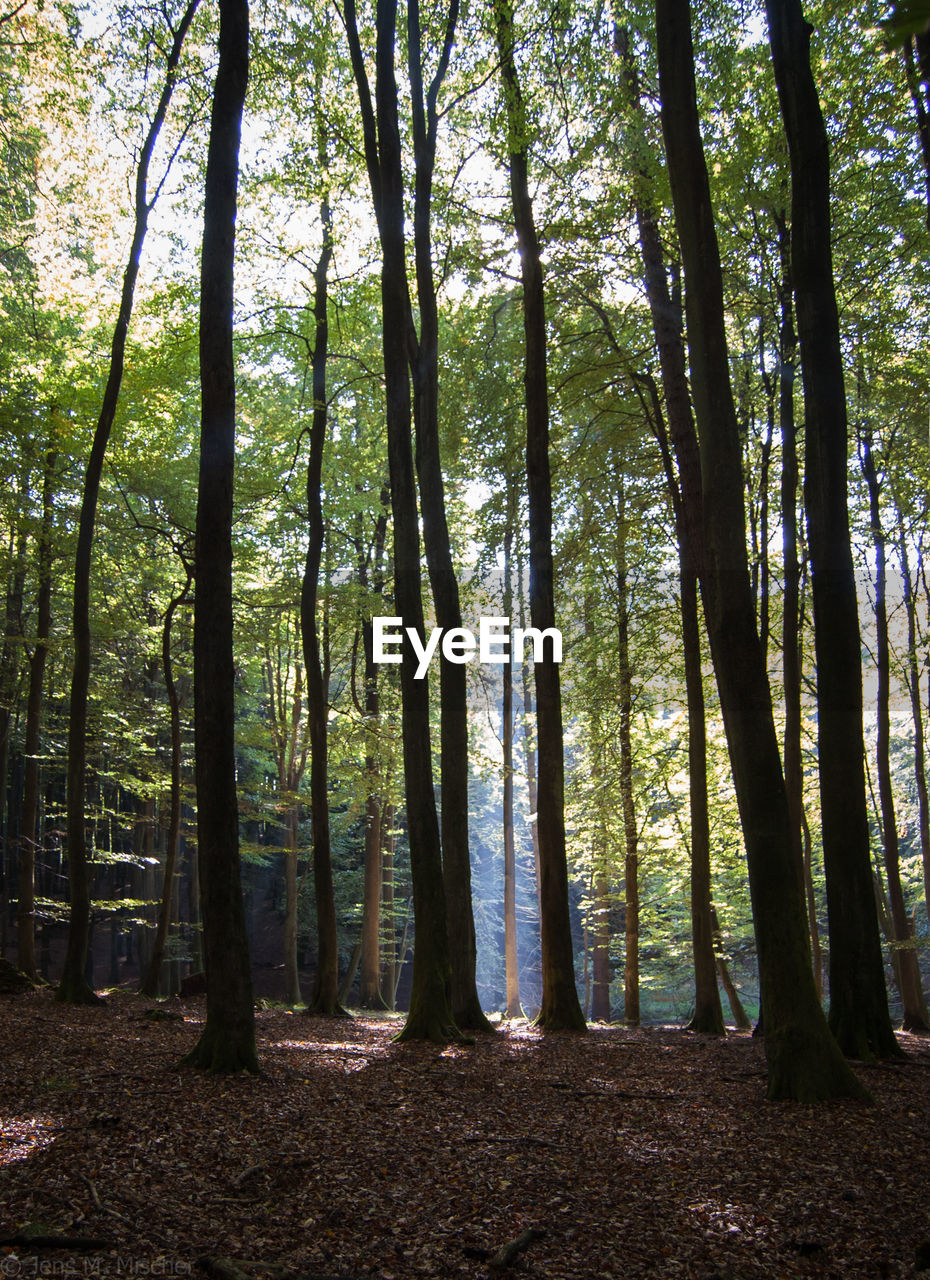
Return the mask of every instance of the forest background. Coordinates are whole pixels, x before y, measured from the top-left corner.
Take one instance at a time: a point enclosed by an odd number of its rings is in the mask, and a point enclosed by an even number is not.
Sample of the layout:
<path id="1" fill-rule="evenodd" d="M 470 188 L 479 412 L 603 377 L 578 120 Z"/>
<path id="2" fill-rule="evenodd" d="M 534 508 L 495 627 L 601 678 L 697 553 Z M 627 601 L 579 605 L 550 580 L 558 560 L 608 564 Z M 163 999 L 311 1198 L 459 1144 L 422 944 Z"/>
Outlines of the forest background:
<path id="1" fill-rule="evenodd" d="M 637 216 L 650 192 L 673 304 L 681 314 L 679 254 L 661 135 L 650 8 L 520 5 L 515 49 L 526 112 L 516 143 L 490 11 L 463 6 L 439 104 L 432 211 L 442 475 L 465 626 L 484 615 L 529 616 L 522 289 L 508 184 L 515 150 L 527 151 L 546 282 L 556 613 L 565 641 L 562 681 L 571 939 L 579 998 L 588 1016 L 686 1022 L 694 1009 L 691 939 L 691 785 L 676 492 Z M 248 937 L 258 994 L 296 1004 L 315 977 L 319 933 L 311 891 L 310 726 L 299 610 L 309 528 L 305 475 L 315 405 L 313 371 L 320 264 L 330 255 L 322 566 L 317 614 L 327 698 L 328 788 L 341 1001 L 404 1007 L 414 938 L 397 671 L 366 660 L 370 617 L 394 613 L 382 359 L 381 262 L 351 50 L 338 13 L 268 4 L 255 6 L 237 214 L 236 325 L 238 396 L 234 530 L 236 774 Z M 0 674 L 3 955 L 22 960 L 24 928 L 34 929 L 38 952 L 22 967 L 59 979 L 68 924 L 67 757 L 74 652 L 71 619 L 79 513 L 133 226 L 133 189 L 181 16 L 163 5 L 75 8 L 27 3 L 2 14 L 0 345 L 4 482 L 0 502 L 6 592 Z M 164 994 L 201 966 L 193 777 L 192 576 L 199 443 L 198 282 L 205 158 L 216 55 L 216 14 L 206 6 L 191 14 L 168 112 L 151 156 L 150 211 L 115 423 L 103 469 L 91 566 L 87 808 L 93 932 L 86 975 L 92 988 L 149 979 Z M 857 575 L 874 887 L 892 993 L 904 949 L 926 970 L 929 834 L 922 733 L 930 705 L 926 515 L 928 469 L 926 96 L 917 41 L 887 45 L 880 5 L 811 6 L 812 60 L 831 145 L 834 264 L 849 412 L 848 507 Z M 802 824 L 808 922 L 819 985 L 828 965 L 811 608 L 799 479 L 805 470 L 788 245 L 791 184 L 763 15 L 756 5 L 702 4 L 695 29 L 699 105 L 721 252 L 730 366 L 743 460 L 746 543 L 757 619 L 781 734 L 785 734 L 785 618 L 799 626 Z M 468 667 L 468 809 L 478 993 L 485 1011 L 536 1013 L 542 1000 L 537 879 L 534 691 L 530 663 L 506 687 L 505 670 Z M 703 648 L 715 961 L 736 1023 L 759 1013 L 754 937 L 741 828 L 707 643 Z M 426 78 L 437 72 L 448 11 L 422 10 Z M 177 864 L 172 868 L 172 745 L 183 785 Z M 409 186 L 416 122 L 401 117 Z M 33 856 L 36 899 L 24 909 L 24 871 Z M 786 553 L 798 536 L 797 594 Z M 439 690 L 433 689 L 434 748 L 438 759 Z M 895 866 L 907 925 L 895 919 Z M 517 960 L 505 965 L 508 920 Z"/>

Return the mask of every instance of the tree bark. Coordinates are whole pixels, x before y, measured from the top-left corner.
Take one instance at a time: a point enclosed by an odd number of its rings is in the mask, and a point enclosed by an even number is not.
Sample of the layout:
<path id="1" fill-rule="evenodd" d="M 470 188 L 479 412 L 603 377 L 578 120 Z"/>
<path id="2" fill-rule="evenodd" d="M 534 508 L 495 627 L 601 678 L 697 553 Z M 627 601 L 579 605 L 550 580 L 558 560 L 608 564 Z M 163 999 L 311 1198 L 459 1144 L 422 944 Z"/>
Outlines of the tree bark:
<path id="1" fill-rule="evenodd" d="M 17 929 L 17 957 L 20 971 L 34 979 L 36 972 L 35 949 L 35 883 L 39 782 L 39 754 L 44 679 L 51 622 L 52 566 L 52 522 L 57 451 L 53 446 L 46 455 L 42 497 L 42 515 L 38 553 L 38 584 L 36 636 L 29 662 L 29 683 L 27 699 L 23 799 L 20 829 Z"/>
<path id="2" fill-rule="evenodd" d="M 554 583 L 551 537 L 552 511 L 549 454 L 549 421 L 544 284 L 541 256 L 529 190 L 527 124 L 514 54 L 514 17 L 512 0 L 494 0 L 494 18 L 507 121 L 511 201 L 521 260 L 525 345 L 526 457 L 530 547 L 530 613 L 532 626 L 543 632 L 555 626 Z M 540 849 L 542 1004 L 536 1023 L 545 1030 L 586 1029 L 576 989 L 568 896 L 567 860 L 565 843 L 563 734 L 559 669 L 548 652 L 535 665 L 538 766 L 538 830 Z"/>
<path id="3" fill-rule="evenodd" d="M 108 377 L 84 479 L 75 562 L 73 597 L 74 661 L 70 697 L 67 784 L 67 842 L 69 867 L 70 913 L 67 949 L 57 999 L 70 1003 L 97 1003 L 99 999 L 86 982 L 85 974 L 90 922 L 90 879 L 87 856 L 85 822 L 87 715 L 91 652 L 90 619 L 90 569 L 97 505 L 104 458 L 116 412 L 125 361 L 125 349 L 144 240 L 155 199 L 148 196 L 148 176 L 151 158 L 173 94 L 183 41 L 200 0 L 190 0 L 175 32 L 166 63 L 164 86 L 141 149 L 136 174 L 133 235 L 123 279 L 119 310 L 113 335 Z"/>
<path id="4" fill-rule="evenodd" d="M 830 932 L 830 1025 L 847 1057 L 897 1056 L 899 1052 L 888 1012 L 879 934 L 870 874 L 867 806 L 863 767 L 862 684 L 858 608 L 849 532 L 847 493 L 848 450 L 846 404 L 832 262 L 828 139 L 810 66 L 810 28 L 803 16 L 801 0 L 766 0 L 772 58 L 791 167 L 791 250 L 805 405 L 805 501 L 812 580 L 817 686 L 819 766 L 823 838 Z"/>
<path id="5" fill-rule="evenodd" d="M 239 146 L 249 63 L 249 16 L 247 0 L 220 0 L 219 60 L 214 91 L 206 171 L 200 307 L 201 437 L 196 534 L 194 656 L 195 690 L 195 769 L 198 806 L 198 845 L 208 1012 L 203 1034 L 183 1063 L 217 1072 L 258 1071 L 248 941 L 240 877 L 238 805 L 236 782 L 231 530 L 233 506 L 236 412 L 233 343 L 233 282 Z"/>
<path id="6" fill-rule="evenodd" d="M 662 119 L 677 228 L 684 266 L 692 390 L 699 432 L 704 518 L 705 574 L 702 584 L 709 635 L 746 848 L 765 1020 L 769 1097 L 806 1099 L 866 1095 L 832 1038 L 816 996 L 810 964 L 800 884 L 792 854 L 788 809 L 768 684 L 755 618 L 746 547 L 740 444 L 730 382 L 719 255 L 696 102 L 690 4 L 677 0 L 656 0 L 656 27 Z"/>

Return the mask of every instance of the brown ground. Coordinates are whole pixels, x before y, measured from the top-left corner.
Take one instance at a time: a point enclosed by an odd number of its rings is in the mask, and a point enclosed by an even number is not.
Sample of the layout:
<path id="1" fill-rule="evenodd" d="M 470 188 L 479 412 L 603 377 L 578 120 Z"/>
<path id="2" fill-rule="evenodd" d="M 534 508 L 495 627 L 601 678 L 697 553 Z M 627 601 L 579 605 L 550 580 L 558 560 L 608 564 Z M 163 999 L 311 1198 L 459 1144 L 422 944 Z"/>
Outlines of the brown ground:
<path id="1" fill-rule="evenodd" d="M 720 1041 L 673 1031 L 594 1028 L 585 1037 L 542 1036 L 518 1022 L 466 1049 L 390 1043 L 399 1023 L 372 1019 L 326 1021 L 272 1010 L 257 1014 L 263 1077 L 214 1078 L 175 1067 L 195 1040 L 204 1009 L 198 1001 L 164 1006 L 184 1018 L 151 1018 L 152 1002 L 119 992 L 100 1010 L 57 1007 L 48 991 L 0 999 L 0 1237 L 31 1231 L 97 1239 L 98 1250 L 0 1247 L 0 1277 L 198 1276 L 201 1257 L 233 1259 L 249 1277 L 488 1277 L 494 1252 L 532 1226 L 543 1231 L 499 1274 L 565 1280 L 629 1277 L 747 1280 L 757 1277 L 905 1277 L 930 1267 L 930 1043 L 904 1036 L 905 1065 L 857 1068 L 875 1096 L 875 1105 L 841 1103 L 811 1107 L 765 1102 L 763 1049 L 743 1035 Z"/>

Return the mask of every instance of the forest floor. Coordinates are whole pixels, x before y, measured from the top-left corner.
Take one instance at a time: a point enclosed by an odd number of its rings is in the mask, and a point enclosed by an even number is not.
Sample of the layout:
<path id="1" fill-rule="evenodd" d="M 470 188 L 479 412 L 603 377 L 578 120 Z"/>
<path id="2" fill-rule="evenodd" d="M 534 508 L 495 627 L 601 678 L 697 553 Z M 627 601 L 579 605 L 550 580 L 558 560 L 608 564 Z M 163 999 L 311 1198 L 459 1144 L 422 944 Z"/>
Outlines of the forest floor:
<path id="1" fill-rule="evenodd" d="M 766 1102 L 763 1047 L 743 1034 L 720 1040 L 667 1029 L 592 1028 L 586 1036 L 542 1035 L 523 1023 L 508 1023 L 470 1048 L 391 1043 L 399 1022 L 369 1018 L 323 1020 L 272 1009 L 257 1012 L 262 1076 L 213 1077 L 176 1067 L 195 1042 L 204 1013 L 202 1001 L 168 1002 L 154 1018 L 152 1002 L 118 991 L 100 1009 L 62 1007 L 44 991 L 0 999 L 0 1235 L 72 1236 L 66 1248 L 6 1243 L 0 1250 L 0 1277 L 207 1276 L 277 1280 L 287 1277 L 534 1277 L 555 1280 L 690 1277 L 700 1280 L 814 1277 L 902 1277 L 930 1271 L 930 1042 L 903 1035 L 904 1063 L 856 1067 L 876 1101 L 806 1106 Z M 523 1236 L 519 1252 L 495 1267 L 498 1250 Z"/>

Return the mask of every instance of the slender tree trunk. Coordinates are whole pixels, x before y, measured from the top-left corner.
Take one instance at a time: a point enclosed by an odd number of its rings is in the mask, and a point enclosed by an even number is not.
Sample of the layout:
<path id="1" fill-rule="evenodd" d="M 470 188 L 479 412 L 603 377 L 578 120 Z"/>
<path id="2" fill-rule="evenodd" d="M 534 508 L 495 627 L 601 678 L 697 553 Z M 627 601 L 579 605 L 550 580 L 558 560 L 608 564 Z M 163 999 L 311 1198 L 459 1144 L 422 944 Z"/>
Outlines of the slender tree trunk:
<path id="1" fill-rule="evenodd" d="M 745 1010 L 729 970 L 727 962 L 722 954 L 721 931 L 716 909 L 711 907 L 711 921 L 715 943 L 718 949 L 715 957 L 717 971 L 728 1000 L 736 1029 L 743 1031 L 748 1031 L 752 1029 L 752 1023 Z"/>
<path id="2" fill-rule="evenodd" d="M 930 116 L 927 108 L 930 101 L 930 67 L 923 66 L 920 56 L 921 40 L 930 48 L 930 39 L 926 31 L 920 36 L 909 36 L 903 45 L 903 53 L 906 77 L 914 111 L 924 173 L 924 180 L 927 206 L 926 223 L 930 230 Z M 925 89 L 921 90 L 921 78 L 925 79 Z"/>
<path id="3" fill-rule="evenodd" d="M 658 351 L 669 429 L 667 433 L 655 386 L 649 386 L 653 403 L 652 413 L 674 513 L 678 545 L 682 626 L 688 723 L 691 878 L 690 900 L 695 981 L 695 1011 L 687 1029 L 710 1034 L 725 1034 L 725 1029 L 717 982 L 711 916 L 711 878 L 705 713 L 697 583 L 703 568 L 702 500 L 699 453 L 688 385 L 680 309 L 671 296 L 655 208 L 652 180 L 646 167 L 641 167 L 636 174 L 635 209 L 654 339 Z M 642 119 L 641 94 L 626 27 L 615 28 L 615 46 L 623 65 L 632 108 L 641 129 Z M 670 438 L 678 468 L 678 478 L 671 461 Z"/>
<path id="4" fill-rule="evenodd" d="M 514 17 L 512 0 L 494 0 L 494 15 L 507 121 L 511 201 L 521 260 L 525 343 L 526 456 L 530 538 L 530 611 L 532 626 L 543 632 L 555 626 L 554 582 L 551 539 L 552 513 L 550 469 L 545 304 L 542 262 L 529 190 L 527 124 L 514 55 Z M 584 1030 L 585 1024 L 576 989 L 569 910 L 567 860 L 565 844 L 563 736 L 559 668 L 548 652 L 535 665 L 538 760 L 538 809 L 543 993 L 537 1024 L 546 1030 Z"/>
<path id="5" fill-rule="evenodd" d="M 862 686 L 858 608 L 849 532 L 847 497 L 848 440 L 844 380 L 832 266 L 828 140 L 809 60 L 810 31 L 799 0 L 767 0 L 766 5 L 774 70 L 791 165 L 791 249 L 805 404 L 805 502 L 812 576 L 818 711 L 818 742 L 823 842 L 830 930 L 830 1025 L 846 1056 L 862 1058 L 900 1054 L 890 1021 L 870 871 L 868 822 L 863 767 Z"/>
<path id="6" fill-rule="evenodd" d="M 29 680 L 24 755 L 24 784 L 20 834 L 17 951 L 19 969 L 31 978 L 35 976 L 35 884 L 39 783 L 39 754 L 44 679 L 51 621 L 52 567 L 52 523 L 57 449 L 51 448 L 46 456 L 42 498 L 42 516 L 38 554 L 38 587 L 36 637 L 29 663 Z"/>
<path id="7" fill-rule="evenodd" d="M 354 0 L 345 0 L 344 11 L 353 68 L 362 109 L 365 152 L 382 247 L 382 326 L 389 467 L 394 538 L 395 606 L 405 628 L 401 681 L 405 791 L 416 931 L 411 999 L 407 1021 L 398 1039 L 428 1039 L 439 1042 L 461 1038 L 452 1010 L 451 973 L 439 825 L 434 794 L 430 731 L 428 681 L 415 679 L 415 658 L 405 629 L 414 628 L 423 643 L 424 629 L 421 589 L 420 545 L 411 431 L 411 395 L 408 355 L 411 310 L 406 269 L 404 186 L 398 114 L 398 95 L 394 66 L 397 0 L 380 0 L 377 14 L 375 103 L 373 108 L 358 32 Z"/>
<path id="8" fill-rule="evenodd" d="M 592 974 L 591 1020 L 608 1023 L 611 1018 L 609 944 L 610 940 L 609 917 L 609 885 L 606 867 L 607 859 L 606 836 L 600 824 L 596 838 L 597 852 L 593 883 L 594 912 Z"/>
<path id="9" fill-rule="evenodd" d="M 920 701 L 919 672 L 917 653 L 917 625 L 916 606 L 907 550 L 907 541 L 902 514 L 899 505 L 897 511 L 898 541 L 907 622 L 908 648 L 907 682 L 914 728 L 914 762 L 915 784 L 918 800 L 918 817 L 925 897 L 925 912 L 930 913 L 930 810 L 925 763 L 925 737 L 922 711 Z M 922 568 L 921 550 L 918 546 L 918 579 Z"/>
<path id="10" fill-rule="evenodd" d="M 517 1018 L 522 1015 L 519 987 L 519 971 L 517 945 L 516 904 L 516 867 L 514 833 L 513 774 L 513 669 L 511 663 L 504 663 L 502 670 L 503 828 L 504 864 L 504 906 L 506 1017 Z M 504 557 L 503 574 L 504 578 L 503 601 L 504 615 L 509 618 L 513 607 L 512 558 L 515 516 L 514 485 L 508 481 L 508 513 L 503 546 Z"/>
<path id="11" fill-rule="evenodd" d="M 419 0 L 408 0 L 407 44 L 412 110 L 415 175 L 413 230 L 419 327 L 418 340 L 411 315 L 409 326 L 416 440 L 416 465 L 425 552 L 438 625 L 445 630 L 461 628 L 462 618 L 446 511 L 439 441 L 438 313 L 432 259 L 431 212 L 438 121 L 437 100 L 449 63 L 458 16 L 458 0 L 450 0 L 436 71 L 424 95 Z M 441 839 L 451 967 L 452 1014 L 460 1029 L 493 1030 L 481 1008 L 475 980 L 476 942 L 472 904 L 468 814 L 467 668 L 440 655 L 440 721 Z"/>
<path id="12" fill-rule="evenodd" d="M 322 505 L 322 464 L 328 416 L 326 397 L 326 366 L 328 350 L 328 272 L 332 251 L 331 214 L 327 195 L 321 205 L 323 243 L 315 274 L 315 340 L 313 352 L 313 416 L 306 486 L 309 534 L 301 597 L 301 626 L 305 665 L 307 670 L 311 755 L 311 813 L 318 944 L 318 961 L 314 990 L 307 1012 L 331 1016 L 345 1012 L 339 1003 L 338 944 L 333 884 L 328 785 L 328 682 L 324 678 L 317 624 L 317 604 L 320 568 L 325 535 Z M 320 161 L 325 172 L 326 148 L 321 126 Z"/>
<path id="13" fill-rule="evenodd" d="M 906 908 L 900 876 L 899 844 L 890 759 L 890 659 L 886 595 L 887 558 L 885 536 L 881 520 L 879 483 L 870 433 L 863 433 L 860 447 L 862 469 L 869 496 L 870 522 L 876 563 L 875 594 L 877 703 L 877 729 L 876 760 L 885 868 L 891 913 L 892 933 L 891 943 L 896 955 L 903 1010 L 903 1030 L 925 1032 L 930 1031 L 915 942 Z"/>
<path id="14" fill-rule="evenodd" d="M 533 703 L 531 687 L 532 677 L 528 663 L 524 661 L 521 667 L 522 717 L 523 741 L 527 783 L 527 797 L 530 815 L 530 835 L 534 861 L 534 878 L 539 920 L 542 914 L 538 808 L 538 792 L 535 739 L 533 728 Z M 523 564 L 518 542 L 517 562 L 518 598 L 518 624 L 522 630 L 526 627 L 525 603 L 523 589 Z"/>
<path id="15" fill-rule="evenodd" d="M 628 1026 L 638 1026 L 640 1022 L 639 971 L 639 916 L 638 839 L 633 782 L 632 711 L 632 676 L 630 655 L 628 574 L 626 548 L 627 523 L 624 481 L 621 475 L 618 482 L 617 581 L 618 690 L 619 708 L 620 787 L 623 816 L 625 854 L 624 868 L 625 922 L 624 1019 Z"/>
<path id="16" fill-rule="evenodd" d="M 195 622 L 194 631 L 196 780 L 198 805 L 198 843 L 207 984 L 207 1020 L 200 1040 L 183 1062 L 217 1072 L 258 1071 L 248 941 L 240 875 L 238 805 L 236 783 L 231 526 L 232 519 L 236 413 L 233 344 L 233 276 L 240 134 L 249 67 L 249 16 L 247 0 L 220 0 L 219 61 L 215 84 L 207 160 L 201 276 L 200 347 L 202 409 L 195 568 Z"/>
<path id="17" fill-rule="evenodd" d="M 162 633 L 162 664 L 170 715 L 171 753 L 170 814 L 166 843 L 165 869 L 159 913 L 151 956 L 140 986 L 140 992 L 150 997 L 157 996 L 171 918 L 176 866 L 180 847 L 182 746 L 181 739 L 180 697 L 173 675 L 173 663 L 171 651 L 171 638 L 173 619 L 178 608 L 187 601 L 193 577 L 192 567 L 187 564 L 187 579 L 182 590 L 171 599 L 165 614 Z"/>
<path id="18" fill-rule="evenodd" d="M 298 871 L 299 853 L 299 802 L 289 804 L 284 816 L 285 851 L 284 856 L 285 884 L 285 915 L 283 931 L 284 973 L 285 982 L 284 1002 L 293 1008 L 302 1005 L 303 999 L 300 984 L 298 956 L 298 905 L 299 883 Z"/>
<path id="19" fill-rule="evenodd" d="M 692 390 L 700 438 L 706 566 L 702 584 L 708 628 L 746 848 L 764 1010 L 770 1098 L 810 1099 L 866 1094 L 841 1056 L 817 1001 L 810 962 L 799 877 L 792 853 L 789 816 L 768 683 L 756 626 L 747 559 L 740 446 L 729 376 L 720 263 L 696 100 L 690 5 L 679 0 L 656 0 L 656 19 L 662 122 L 685 277 Z"/>
<path id="20" fill-rule="evenodd" d="M 116 412 L 125 361 L 125 349 L 144 240 L 154 199 L 148 196 L 148 175 L 151 158 L 173 94 L 183 41 L 200 0 L 190 0 L 176 30 L 166 63 L 165 79 L 161 95 L 140 152 L 136 173 L 134 230 L 123 280 L 119 311 L 112 339 L 109 372 L 84 480 L 76 551 L 73 597 L 74 662 L 70 698 L 68 757 L 67 836 L 70 895 L 70 916 L 67 952 L 57 998 L 68 1003 L 98 1003 L 98 998 L 84 979 L 90 916 L 90 881 L 87 860 L 85 818 L 87 714 L 91 651 L 90 620 L 90 569 L 97 505 L 105 453 Z"/>
<path id="21" fill-rule="evenodd" d="M 382 805 L 380 831 L 382 878 L 382 917 L 387 931 L 382 988 L 383 997 L 390 1011 L 396 1009 L 396 992 L 398 976 L 394 870 L 395 837 L 394 832 L 395 813 L 393 805 L 386 802 Z"/>
<path id="22" fill-rule="evenodd" d="M 384 798 L 381 794 L 378 748 L 378 729 L 380 710 L 377 667 L 373 659 L 373 628 L 369 612 L 362 626 L 365 673 L 366 764 L 365 769 L 367 783 L 361 964 L 359 1004 L 362 1008 L 383 1009 L 387 1007 L 381 991 L 381 903 L 384 879 L 382 852 L 382 819 Z M 376 523 L 372 587 L 379 598 L 383 589 L 382 569 L 386 534 L 386 506 L 390 494 L 382 492 L 382 507 Z M 359 580 L 363 588 L 368 588 L 367 558 L 359 553 Z"/>

